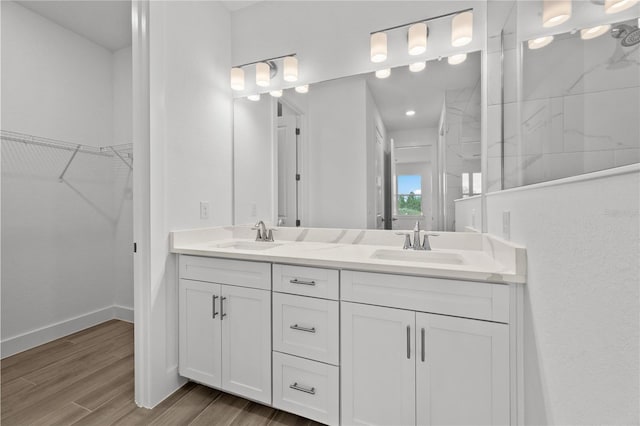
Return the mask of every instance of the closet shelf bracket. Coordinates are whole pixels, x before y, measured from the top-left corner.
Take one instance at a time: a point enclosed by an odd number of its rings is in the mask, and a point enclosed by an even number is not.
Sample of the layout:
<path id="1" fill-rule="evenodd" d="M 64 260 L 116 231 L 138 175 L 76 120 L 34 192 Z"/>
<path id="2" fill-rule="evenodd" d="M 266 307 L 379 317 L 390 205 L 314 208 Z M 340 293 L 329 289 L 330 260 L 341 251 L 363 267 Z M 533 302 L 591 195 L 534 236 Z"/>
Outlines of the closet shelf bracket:
<path id="1" fill-rule="evenodd" d="M 133 170 L 133 168 L 131 164 L 115 149 L 111 146 L 109 146 L 108 149 L 110 149 L 122 162 L 128 166 L 130 170 Z"/>
<path id="2" fill-rule="evenodd" d="M 69 167 L 73 161 L 79 150 L 81 149 L 82 145 L 77 145 L 76 149 L 73 152 L 70 158 L 59 177 L 59 182 L 63 182 L 64 175 L 65 175 Z"/>

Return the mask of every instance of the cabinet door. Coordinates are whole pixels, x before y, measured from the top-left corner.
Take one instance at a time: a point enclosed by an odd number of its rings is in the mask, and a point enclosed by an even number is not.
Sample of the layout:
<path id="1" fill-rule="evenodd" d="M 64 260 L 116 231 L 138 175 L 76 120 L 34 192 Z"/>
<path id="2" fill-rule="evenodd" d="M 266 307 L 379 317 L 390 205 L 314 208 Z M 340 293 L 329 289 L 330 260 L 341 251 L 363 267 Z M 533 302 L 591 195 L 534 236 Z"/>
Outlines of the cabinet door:
<path id="1" fill-rule="evenodd" d="M 416 363 L 417 425 L 500 425 L 509 424 L 509 361 L 508 326 L 504 324 L 437 315 L 416 313 Z"/>
<path id="2" fill-rule="evenodd" d="M 222 374 L 222 388 L 229 391 L 266 404 L 271 404 L 271 295 L 270 291 L 222 285 L 222 294 L 221 320 L 222 328 L 222 363 L 224 367 Z"/>
<path id="3" fill-rule="evenodd" d="M 179 283 L 179 369 L 180 375 L 217 388 L 221 386 L 221 337 L 219 308 L 220 308 L 220 295 L 221 285 L 181 279 Z"/>
<path id="4" fill-rule="evenodd" d="M 415 342 L 414 335 L 415 313 L 410 311 L 341 302 L 341 395 L 342 425 L 415 425 L 415 363 L 414 354 Z"/>

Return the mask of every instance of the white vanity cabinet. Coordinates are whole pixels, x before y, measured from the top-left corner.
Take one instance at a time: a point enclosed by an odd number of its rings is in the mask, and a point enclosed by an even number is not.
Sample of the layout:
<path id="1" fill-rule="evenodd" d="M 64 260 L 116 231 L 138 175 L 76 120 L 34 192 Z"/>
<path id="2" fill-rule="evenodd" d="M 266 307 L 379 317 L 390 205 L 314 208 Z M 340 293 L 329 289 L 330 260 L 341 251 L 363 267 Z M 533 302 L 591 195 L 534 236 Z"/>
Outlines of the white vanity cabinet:
<path id="1" fill-rule="evenodd" d="M 509 288 L 497 284 L 473 283 L 425 278 L 343 271 L 341 313 L 341 417 L 343 425 L 439 425 L 444 424 L 505 425 L 510 423 L 510 353 L 508 324 L 475 319 L 474 315 L 483 317 L 495 315 L 508 318 L 508 304 L 503 306 L 500 301 Z M 456 305 L 454 314 L 469 313 L 469 318 L 446 315 L 446 310 L 437 314 L 419 312 L 421 300 L 426 307 L 445 306 L 458 297 L 462 305 Z M 469 283 L 481 289 L 465 295 L 464 289 Z M 369 304 L 410 305 L 411 310 Z M 411 303 L 403 299 L 409 294 L 414 294 Z M 385 293 L 385 282 L 389 285 Z"/>
<path id="2" fill-rule="evenodd" d="M 229 260 L 212 259 L 188 256 L 180 256 L 179 304 L 179 370 L 181 375 L 195 381 L 271 405 L 271 313 L 270 264 Z"/>

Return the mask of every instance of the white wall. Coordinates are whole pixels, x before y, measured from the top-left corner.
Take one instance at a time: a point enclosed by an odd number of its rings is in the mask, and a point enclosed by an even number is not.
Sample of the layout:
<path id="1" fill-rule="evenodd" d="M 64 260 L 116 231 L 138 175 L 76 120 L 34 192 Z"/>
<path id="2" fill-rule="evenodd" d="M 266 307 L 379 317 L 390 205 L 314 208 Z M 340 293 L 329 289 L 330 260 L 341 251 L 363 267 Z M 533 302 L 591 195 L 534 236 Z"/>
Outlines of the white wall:
<path id="1" fill-rule="evenodd" d="M 232 224 L 232 97 L 228 82 L 230 63 L 230 13 L 218 2 L 181 1 L 177 2 L 150 2 L 149 30 L 150 78 L 150 216 L 148 224 L 151 239 L 140 247 L 149 251 L 150 267 L 149 282 L 139 282 L 143 288 L 135 294 L 144 295 L 145 300 L 136 301 L 136 316 L 140 305 L 145 307 L 142 326 L 145 332 L 140 343 L 143 352 L 137 352 L 136 369 L 144 367 L 145 375 L 137 375 L 136 379 L 144 380 L 145 392 L 136 392 L 137 402 L 149 407 L 156 405 L 184 382 L 177 374 L 178 357 L 177 282 L 176 256 L 169 253 L 168 233 L 173 230 Z M 210 201 L 210 219 L 200 220 L 199 201 Z M 147 126 L 142 122 L 133 126 Z"/>
<path id="2" fill-rule="evenodd" d="M 616 175 L 565 183 L 559 182 L 487 194 L 488 233 L 502 236 L 502 211 L 510 211 L 511 240 L 527 247 L 528 276 L 525 288 L 525 341 L 525 408 L 526 424 L 537 425 L 638 424 L 640 420 L 638 411 L 639 391 L 639 334 L 638 330 L 640 259 L 640 167 L 636 165 L 620 169 Z"/>
<path id="3" fill-rule="evenodd" d="M 481 231 L 482 221 L 482 199 L 480 195 L 458 199 L 454 201 L 455 207 L 455 231 L 458 232 Z"/>
<path id="4" fill-rule="evenodd" d="M 366 122 L 366 82 L 358 76 L 350 78 L 337 80 L 315 85 L 308 95 L 308 153 L 309 159 L 307 175 L 309 180 L 306 189 L 309 195 L 308 227 L 356 228 L 367 229 L 367 181 Z"/>
<path id="5" fill-rule="evenodd" d="M 233 136 L 234 162 L 234 221 L 235 225 L 249 224 L 253 225 L 257 220 L 274 221 L 274 189 L 272 183 L 274 179 L 273 161 L 274 149 L 274 125 L 276 118 L 276 101 L 270 96 L 262 96 L 260 101 L 256 102 L 245 99 L 235 99 L 234 104 L 233 116 L 234 130 Z"/>
<path id="6" fill-rule="evenodd" d="M 116 219 L 114 249 L 114 263 L 115 305 L 129 309 L 133 309 L 133 252 L 132 248 L 133 238 L 133 202 L 132 183 L 133 175 L 132 170 L 120 161 L 114 159 L 113 170 L 114 210 Z M 126 47 L 113 53 L 113 144 L 133 143 L 132 124 L 132 47 Z"/>
<path id="7" fill-rule="evenodd" d="M 72 154 L 68 151 L 2 141 L 2 257 L 2 328 L 3 356 L 44 342 L 112 317 L 115 293 L 114 278 L 114 235 L 120 213 L 115 208 L 113 188 L 114 159 L 78 154 L 61 183 L 57 179 Z M 113 144 L 113 72 L 111 52 L 12 2 L 2 2 L 2 129 L 97 146 Z"/>

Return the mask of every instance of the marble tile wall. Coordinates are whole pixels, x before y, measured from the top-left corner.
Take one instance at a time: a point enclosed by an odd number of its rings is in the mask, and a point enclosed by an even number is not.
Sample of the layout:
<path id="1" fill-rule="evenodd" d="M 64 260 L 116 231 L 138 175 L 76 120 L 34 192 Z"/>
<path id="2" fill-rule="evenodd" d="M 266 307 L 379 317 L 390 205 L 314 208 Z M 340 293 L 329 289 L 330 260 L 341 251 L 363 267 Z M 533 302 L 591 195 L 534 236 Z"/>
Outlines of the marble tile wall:
<path id="1" fill-rule="evenodd" d="M 640 161 L 640 60 L 640 46 L 622 47 L 619 41 L 607 34 L 592 40 L 581 40 L 578 33 L 557 35 L 552 44 L 534 51 L 522 46 L 521 102 L 512 102 L 505 96 L 504 188 L 508 188 L 547 181 L 634 163 Z M 499 165 L 494 159 L 500 155 L 495 143 L 498 139 L 490 123 L 489 165 L 491 170 Z M 490 104 L 489 119 L 496 122 L 495 113 Z"/>

